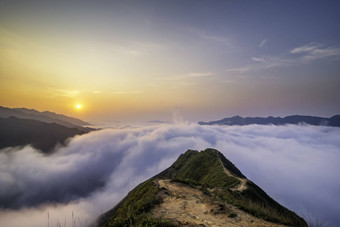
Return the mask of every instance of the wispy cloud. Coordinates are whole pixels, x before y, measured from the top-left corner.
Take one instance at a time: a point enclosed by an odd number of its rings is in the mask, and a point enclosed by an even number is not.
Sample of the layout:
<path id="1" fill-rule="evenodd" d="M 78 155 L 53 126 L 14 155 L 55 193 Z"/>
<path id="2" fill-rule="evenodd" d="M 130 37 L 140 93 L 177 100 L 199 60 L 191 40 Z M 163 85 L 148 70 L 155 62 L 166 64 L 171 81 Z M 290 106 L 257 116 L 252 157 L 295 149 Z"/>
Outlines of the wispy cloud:
<path id="1" fill-rule="evenodd" d="M 115 45 L 111 46 L 112 50 L 117 53 L 123 56 L 138 57 L 148 55 L 155 52 L 165 48 L 167 46 L 158 43 L 138 42 L 133 42 L 123 45 Z"/>
<path id="2" fill-rule="evenodd" d="M 259 45 L 259 47 L 261 47 L 262 48 L 265 44 L 267 41 L 266 37 L 265 39 L 263 39 Z"/>
<path id="3" fill-rule="evenodd" d="M 223 36 L 213 35 L 215 34 L 209 34 L 203 31 L 195 29 L 190 29 L 190 31 L 191 31 L 200 38 L 209 41 L 211 41 L 219 43 L 229 47 L 232 47 L 232 43 L 231 43 L 230 39 L 227 38 Z"/>
<path id="4" fill-rule="evenodd" d="M 191 73 L 186 76 L 193 77 L 205 77 L 213 75 L 214 74 L 210 72 L 207 72 L 203 73 Z"/>
<path id="5" fill-rule="evenodd" d="M 172 75 L 161 77 L 159 77 L 159 81 L 163 83 L 165 82 L 167 84 L 171 84 L 171 89 L 181 89 L 194 86 L 200 82 L 198 81 L 201 81 L 214 75 L 216 75 L 214 73 L 210 72 L 191 72 L 193 73 L 188 73 L 182 74 Z"/>
<path id="6" fill-rule="evenodd" d="M 127 94 L 137 94 L 142 93 L 142 91 L 136 90 L 134 91 L 117 91 L 114 93 L 120 95 Z"/>
<path id="7" fill-rule="evenodd" d="M 265 62 L 267 61 L 263 58 L 257 57 L 253 57 L 250 59 L 256 62 Z"/>
<path id="8" fill-rule="evenodd" d="M 54 97 L 58 96 L 71 97 L 75 97 L 81 93 L 81 91 L 80 90 L 72 89 L 64 89 L 48 87 L 44 89 L 46 90 L 46 92 L 50 94 Z"/>
<path id="9" fill-rule="evenodd" d="M 247 65 L 246 66 L 240 67 L 229 68 L 224 71 L 228 72 L 232 72 L 245 73 L 253 70 L 255 68 L 251 67 L 253 66 Z"/>
<path id="10" fill-rule="evenodd" d="M 311 43 L 298 47 L 294 48 L 287 54 L 278 57 L 274 56 L 256 57 L 252 57 L 250 58 L 252 62 L 240 67 L 230 68 L 225 71 L 230 72 L 247 73 L 250 72 L 277 67 L 284 67 L 291 66 L 299 64 L 307 64 L 313 61 L 320 59 L 333 57 L 340 56 L 340 48 L 335 46 L 330 47 L 320 44 Z M 265 38 L 260 44 L 265 43 Z"/>
<path id="11" fill-rule="evenodd" d="M 92 90 L 86 89 L 88 90 L 69 89 L 63 89 L 50 87 L 46 87 L 45 90 L 47 93 L 53 97 L 55 97 L 60 96 L 73 98 L 78 96 L 82 94 L 99 94 L 103 93 L 103 91 L 97 90 Z"/>
<path id="12" fill-rule="evenodd" d="M 199 78 L 200 78 L 212 76 L 215 74 L 211 72 L 194 72 L 190 73 L 182 74 L 168 76 L 160 78 L 163 80 L 180 80 L 188 78 L 194 78 L 192 77 Z"/>
<path id="13" fill-rule="evenodd" d="M 284 66 L 288 66 L 294 63 L 292 60 L 283 58 L 275 57 L 252 57 L 251 60 L 255 63 L 251 63 L 241 67 L 230 68 L 226 70 L 228 72 L 232 72 L 245 73 L 260 70 L 267 69 L 271 68 Z"/>
<path id="14" fill-rule="evenodd" d="M 256 62 L 258 62 L 262 64 L 262 68 L 271 68 L 281 66 L 286 66 L 291 65 L 293 61 L 290 59 L 278 57 L 263 57 L 255 58 L 257 57 L 252 57 L 251 59 Z"/>
<path id="15" fill-rule="evenodd" d="M 311 60 L 319 59 L 324 58 L 336 56 L 339 56 L 340 54 L 340 48 L 338 47 L 327 47 L 321 44 L 313 43 L 312 43 L 298 47 L 295 48 L 290 51 L 291 54 L 301 54 L 303 59 L 308 61 Z"/>
<path id="16" fill-rule="evenodd" d="M 128 56 L 137 57 L 145 55 L 147 55 L 147 52 L 144 51 L 139 49 L 135 48 L 120 46 L 116 46 L 115 48 L 115 52 L 120 54 L 124 56 Z"/>

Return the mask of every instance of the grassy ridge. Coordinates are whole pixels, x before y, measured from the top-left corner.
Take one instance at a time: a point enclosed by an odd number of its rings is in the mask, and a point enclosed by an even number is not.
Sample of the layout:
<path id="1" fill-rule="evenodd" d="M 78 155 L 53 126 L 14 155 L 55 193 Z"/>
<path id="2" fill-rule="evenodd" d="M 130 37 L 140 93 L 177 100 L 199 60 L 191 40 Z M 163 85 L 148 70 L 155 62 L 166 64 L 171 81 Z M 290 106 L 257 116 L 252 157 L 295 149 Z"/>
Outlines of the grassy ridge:
<path id="1" fill-rule="evenodd" d="M 307 226 L 306 222 L 301 218 L 291 211 L 282 206 L 271 198 L 259 187 L 250 181 L 247 181 L 247 189 L 240 191 L 230 190 L 240 183 L 240 178 L 245 178 L 239 170 L 217 150 L 211 149 L 207 149 L 201 152 L 190 150 L 180 156 L 172 166 L 159 174 L 138 186 L 133 190 L 114 208 L 100 218 L 99 226 L 176 226 L 168 220 L 153 219 L 151 211 L 154 207 L 162 202 L 162 190 L 154 182 L 155 179 L 169 179 L 187 184 L 201 190 L 208 195 L 214 200 L 223 201 L 233 205 L 261 219 L 280 224 L 292 226 Z M 224 168 L 230 172 L 232 176 L 226 174 Z"/>
<path id="2" fill-rule="evenodd" d="M 211 188 L 216 189 L 212 194 L 216 199 L 221 199 L 257 217 L 272 222 L 292 226 L 307 226 L 305 221 L 293 212 L 282 206 L 267 195 L 263 190 L 253 183 L 248 181 L 246 190 L 242 191 L 234 191 L 230 189 L 238 185 L 240 182 L 238 178 L 245 178 L 243 174 L 228 160 L 219 151 L 212 149 L 206 149 L 206 150 L 199 152 L 198 151 L 190 150 L 180 156 L 176 162 L 169 168 L 157 176 L 160 177 L 171 178 L 178 181 L 193 185 L 201 185 L 201 189 Z M 235 176 L 228 176 L 224 171 L 224 167 Z"/>
<path id="3" fill-rule="evenodd" d="M 207 152 L 199 152 L 190 150 L 180 157 L 168 170 L 159 175 L 163 177 L 168 177 L 177 180 L 210 186 L 216 186 L 229 188 L 237 185 L 241 182 L 237 178 L 226 175 L 220 161 L 216 156 L 216 152 L 215 154 Z"/>

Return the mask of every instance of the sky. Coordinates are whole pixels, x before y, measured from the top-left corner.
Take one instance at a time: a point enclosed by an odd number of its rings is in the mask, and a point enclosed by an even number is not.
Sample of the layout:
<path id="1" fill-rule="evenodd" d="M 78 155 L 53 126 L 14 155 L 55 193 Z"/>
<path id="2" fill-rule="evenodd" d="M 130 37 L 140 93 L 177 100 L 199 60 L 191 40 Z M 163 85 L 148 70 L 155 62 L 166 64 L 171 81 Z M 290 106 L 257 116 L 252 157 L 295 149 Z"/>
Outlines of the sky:
<path id="1" fill-rule="evenodd" d="M 336 1 L 191 1 L 165 1 L 161 0 L 117 1 L 100 0 L 96 1 L 77 0 L 67 1 L 40 1 L 0 0 L 0 106 L 33 108 L 41 111 L 48 110 L 81 118 L 89 121 L 108 120 L 122 121 L 135 120 L 171 120 L 174 115 L 180 115 L 189 121 L 212 120 L 235 115 L 250 116 L 284 116 L 292 114 L 318 115 L 328 117 L 339 114 L 340 80 L 340 3 Z"/>
<path id="2" fill-rule="evenodd" d="M 56 226 L 59 220 L 62 226 L 70 226 L 73 215 L 77 221 L 76 226 L 87 226 L 83 223 L 93 223 L 98 216 L 114 207 L 125 195 L 137 185 L 167 168 L 183 153 L 189 149 L 203 150 L 209 147 L 218 149 L 250 180 L 259 186 L 270 196 L 282 205 L 295 212 L 308 222 L 319 223 L 332 227 L 340 225 L 339 209 L 340 205 L 340 180 L 339 176 L 340 166 L 340 128 L 323 126 L 295 125 L 276 126 L 272 125 L 224 126 L 212 126 L 179 123 L 177 124 L 162 124 L 122 129 L 110 129 L 100 130 L 72 138 L 66 147 L 58 147 L 53 154 L 45 155 L 29 146 L 3 149 L 0 153 L 0 222 L 0 226 L 15 227 L 38 227 L 47 227 L 48 215 L 50 226 Z"/>

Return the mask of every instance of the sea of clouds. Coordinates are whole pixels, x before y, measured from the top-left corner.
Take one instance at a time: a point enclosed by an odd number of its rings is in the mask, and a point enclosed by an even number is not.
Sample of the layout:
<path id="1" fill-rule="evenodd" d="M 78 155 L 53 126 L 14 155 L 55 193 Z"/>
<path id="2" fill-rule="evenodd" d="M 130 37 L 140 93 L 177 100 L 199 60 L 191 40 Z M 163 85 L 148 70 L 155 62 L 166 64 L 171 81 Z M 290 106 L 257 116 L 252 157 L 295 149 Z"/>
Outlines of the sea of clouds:
<path id="1" fill-rule="evenodd" d="M 110 209 L 138 184 L 167 168 L 177 159 L 179 155 L 189 149 L 202 150 L 209 147 L 218 149 L 240 169 L 242 173 L 259 186 L 278 202 L 309 220 L 322 221 L 332 226 L 340 226 L 340 217 L 338 213 L 340 209 L 340 128 L 321 126 L 297 125 L 275 126 L 271 125 L 267 126 L 254 125 L 244 126 L 203 126 L 196 124 L 163 124 L 121 129 L 105 129 L 72 138 L 67 146 L 58 148 L 52 155 L 45 155 L 29 146 L 21 148 L 7 148 L 0 151 L 0 226 L 15 227 L 23 227 L 56 226 L 58 222 L 62 226 L 84 226 L 94 222 L 99 215 Z"/>

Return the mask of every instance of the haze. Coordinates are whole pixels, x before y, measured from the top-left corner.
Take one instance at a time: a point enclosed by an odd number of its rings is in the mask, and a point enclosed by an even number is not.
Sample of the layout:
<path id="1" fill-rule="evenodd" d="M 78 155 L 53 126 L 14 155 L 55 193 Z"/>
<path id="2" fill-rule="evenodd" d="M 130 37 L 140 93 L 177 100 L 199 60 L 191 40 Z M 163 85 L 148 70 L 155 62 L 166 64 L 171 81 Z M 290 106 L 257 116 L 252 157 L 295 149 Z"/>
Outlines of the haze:
<path id="1" fill-rule="evenodd" d="M 10 107 L 28 107 L 43 111 L 48 110 L 81 118 L 85 120 L 170 120 L 174 113 L 192 121 L 216 119 L 237 114 L 248 116 L 283 116 L 291 114 L 310 114 L 328 117 L 340 112 L 339 98 L 340 42 L 340 5 L 338 1 L 149 1 L 14 1 L 0 0 L 0 105 Z"/>

